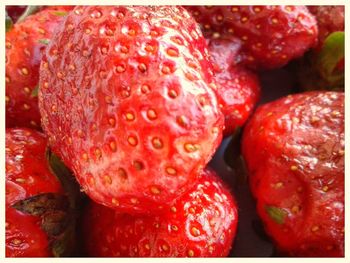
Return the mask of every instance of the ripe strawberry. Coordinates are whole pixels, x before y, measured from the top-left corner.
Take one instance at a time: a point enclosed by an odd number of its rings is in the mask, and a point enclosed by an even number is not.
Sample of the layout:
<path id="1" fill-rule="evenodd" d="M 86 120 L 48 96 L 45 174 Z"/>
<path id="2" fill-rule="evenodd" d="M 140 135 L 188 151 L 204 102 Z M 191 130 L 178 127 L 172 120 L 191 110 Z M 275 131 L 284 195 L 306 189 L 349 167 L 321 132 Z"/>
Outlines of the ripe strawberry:
<path id="1" fill-rule="evenodd" d="M 224 135 L 229 136 L 239 127 L 243 126 L 251 113 L 260 96 L 260 88 L 259 81 L 256 75 L 252 72 L 239 65 L 235 65 L 232 63 L 237 55 L 239 43 L 227 40 L 219 39 L 211 40 L 209 44 L 209 51 L 214 67 L 215 78 L 217 85 L 215 91 L 222 111 L 225 117 L 225 124 Z"/>
<path id="2" fill-rule="evenodd" d="M 237 207 L 230 192 L 219 177 L 211 170 L 206 170 L 201 173 L 197 184 L 185 194 L 177 199 L 173 205 L 165 210 L 162 214 L 155 216 L 138 215 L 134 216 L 118 212 L 92 202 L 88 207 L 83 226 L 85 237 L 86 250 L 90 256 L 117 257 L 210 257 L 228 256 L 236 232 L 237 222 Z"/>
<path id="3" fill-rule="evenodd" d="M 40 257 L 68 255 L 73 247 L 73 243 L 74 231 L 72 231 L 73 223 L 73 218 L 69 209 L 70 203 L 66 195 L 60 181 L 53 172 L 51 164 L 52 159 L 46 161 L 46 140 L 43 134 L 33 130 L 27 129 L 7 129 L 6 134 L 6 257 Z"/>
<path id="4" fill-rule="evenodd" d="M 344 27 L 345 7 L 343 6 L 332 6 L 326 5 L 328 6 L 308 6 L 309 11 L 314 15 L 317 21 L 318 30 L 319 32 L 318 36 L 319 42 L 319 47 L 323 47 L 322 46 L 325 40 L 331 33 L 339 31 L 344 31 Z"/>
<path id="5" fill-rule="evenodd" d="M 65 6 L 67 7 L 51 7 L 37 13 L 26 18 L 24 21 L 14 25 L 6 34 L 6 127 L 25 127 L 40 128 L 40 116 L 38 107 L 37 92 L 37 88 L 39 80 L 39 70 L 42 53 L 52 36 L 53 29 L 58 26 L 64 18 L 63 16 L 73 7 Z"/>
<path id="6" fill-rule="evenodd" d="M 221 140 L 223 125 L 223 118 L 218 106 L 215 95 L 209 86 L 212 82 L 212 72 L 205 41 L 196 22 L 182 7 L 169 6 L 147 7 L 90 6 L 74 8 L 46 50 L 41 67 L 39 102 L 44 131 L 49 135 L 52 148 L 74 172 L 84 190 L 96 202 L 129 212 L 150 212 L 170 203 L 195 183 L 199 170 L 203 168 L 211 158 Z"/>
<path id="7" fill-rule="evenodd" d="M 17 5 L 13 6 L 6 6 L 6 11 L 8 15 L 13 21 L 14 22 L 16 22 L 18 19 L 23 13 L 26 9 L 26 6 L 24 5 Z"/>
<path id="8" fill-rule="evenodd" d="M 344 6 L 310 6 L 309 8 L 310 12 L 314 14 L 318 22 L 319 34 L 319 41 L 318 46 L 300 60 L 297 71 L 303 90 L 326 90 L 333 90 L 344 91 L 345 82 L 344 78 L 345 48 L 344 17 Z"/>
<path id="9" fill-rule="evenodd" d="M 265 225 L 265 229 L 275 242 L 281 251 L 293 256 L 322 256 L 337 257 L 344 256 L 344 108 L 344 93 L 332 92 L 310 92 L 288 96 L 260 107 L 248 123 L 244 131 L 242 143 L 243 154 L 249 171 L 251 188 L 253 193 L 257 199 L 257 210 Z"/>
<path id="10" fill-rule="evenodd" d="M 315 19 L 309 12 L 305 6 L 189 6 L 188 9 L 202 26 L 205 37 L 217 38 L 237 37 L 241 42 L 242 48 L 240 52 L 240 59 L 241 63 L 250 67 L 260 69 L 268 69 L 277 68 L 285 65 L 291 60 L 302 56 L 306 50 L 316 44 L 317 36 L 317 28 Z"/>

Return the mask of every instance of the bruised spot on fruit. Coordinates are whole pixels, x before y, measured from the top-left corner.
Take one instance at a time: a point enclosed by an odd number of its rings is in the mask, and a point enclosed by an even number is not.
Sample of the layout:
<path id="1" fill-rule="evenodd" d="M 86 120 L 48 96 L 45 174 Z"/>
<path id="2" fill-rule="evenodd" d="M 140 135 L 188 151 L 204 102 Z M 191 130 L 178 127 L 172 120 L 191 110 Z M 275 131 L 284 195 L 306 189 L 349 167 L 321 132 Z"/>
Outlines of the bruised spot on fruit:
<path id="1" fill-rule="evenodd" d="M 167 174 L 172 175 L 176 175 L 177 173 L 176 169 L 172 167 L 167 167 L 166 170 Z"/>

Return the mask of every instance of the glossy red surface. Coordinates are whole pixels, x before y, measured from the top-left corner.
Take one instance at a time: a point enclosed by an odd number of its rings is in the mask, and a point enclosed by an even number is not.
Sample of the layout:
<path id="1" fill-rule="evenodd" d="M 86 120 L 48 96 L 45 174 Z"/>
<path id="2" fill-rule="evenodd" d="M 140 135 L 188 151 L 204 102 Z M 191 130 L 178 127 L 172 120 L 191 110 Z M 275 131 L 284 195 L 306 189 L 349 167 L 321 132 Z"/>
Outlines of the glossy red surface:
<path id="1" fill-rule="evenodd" d="M 252 192 L 256 198 L 258 213 L 264 222 L 266 231 L 273 239 L 280 250 L 292 256 L 344 256 L 344 250 L 344 93 L 330 92 L 310 92 L 287 96 L 259 107 L 245 128 L 242 143 L 243 154 L 247 164 Z M 277 215 L 267 211 L 272 207 L 277 208 Z"/>
<path id="2" fill-rule="evenodd" d="M 237 207 L 231 193 L 215 173 L 210 169 L 202 173 L 197 184 L 185 194 L 175 201 L 172 207 L 166 209 L 163 213 L 153 217 L 122 214 L 92 202 L 89 206 L 84 217 L 84 232 L 87 252 L 90 256 L 115 257 L 198 257 L 210 256 L 214 257 L 227 256 L 233 243 L 237 225 Z"/>
<path id="3" fill-rule="evenodd" d="M 43 123 L 43 128 L 48 135 L 53 149 L 75 173 L 84 191 L 96 202 L 130 212 L 150 212 L 170 203 L 195 183 L 199 170 L 203 168 L 211 158 L 221 141 L 223 125 L 223 119 L 214 93 L 209 86 L 212 82 L 212 72 L 205 41 L 197 24 L 189 14 L 181 7 L 118 7 L 114 6 L 104 7 L 77 7 L 68 17 L 47 48 L 41 67 L 39 102 Z"/>
<path id="4" fill-rule="evenodd" d="M 10 206 L 19 201 L 43 193 L 61 193 L 63 190 L 59 181 L 53 173 L 49 169 L 45 154 L 46 148 L 46 140 L 43 134 L 33 130 L 27 129 L 7 129 L 6 132 L 6 257 L 46 257 L 51 255 L 47 236 L 40 226 L 41 222 L 41 218 L 36 216 L 25 214 Z"/>

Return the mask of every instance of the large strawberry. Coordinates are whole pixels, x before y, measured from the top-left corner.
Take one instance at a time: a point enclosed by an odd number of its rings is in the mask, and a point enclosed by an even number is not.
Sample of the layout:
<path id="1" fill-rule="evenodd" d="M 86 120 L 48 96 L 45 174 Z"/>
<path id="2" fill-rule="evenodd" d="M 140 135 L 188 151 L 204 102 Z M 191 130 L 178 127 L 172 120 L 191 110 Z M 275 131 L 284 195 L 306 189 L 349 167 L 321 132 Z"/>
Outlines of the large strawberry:
<path id="1" fill-rule="evenodd" d="M 27 129 L 8 129 L 6 132 L 6 257 L 40 257 L 69 255 L 74 247 L 74 216 L 71 208 L 74 206 L 73 200 L 73 196 L 66 195 L 63 187 L 70 185 L 68 189 L 73 189 L 68 176 L 61 171 L 67 172 L 58 161 L 58 158 L 51 156 L 47 161 L 46 150 L 46 140 L 43 134 L 33 130 Z M 56 171 L 59 171 L 60 181 L 56 175 Z"/>
<path id="2" fill-rule="evenodd" d="M 63 26 L 58 30 L 46 51 L 41 67 L 39 101 L 43 127 L 49 137 L 53 149 L 75 173 L 84 191 L 98 203 L 130 212 L 149 212 L 168 204 L 194 184 L 198 174 L 211 158 L 221 140 L 223 125 L 223 119 L 214 93 L 209 86 L 212 82 L 212 72 L 205 41 L 196 22 L 182 7 L 169 6 L 147 7 L 90 6 L 76 8 L 68 16 Z"/>
<path id="3" fill-rule="evenodd" d="M 344 108 L 344 93 L 332 92 L 309 92 L 289 96 L 264 105 L 259 108 L 248 123 L 244 131 L 242 145 L 243 154 L 248 168 L 251 187 L 253 193 L 257 199 L 257 210 L 265 225 L 265 229 L 275 242 L 280 251 L 293 256 L 344 256 Z"/>
<path id="4" fill-rule="evenodd" d="M 121 213 L 91 202 L 84 217 L 84 236 L 87 252 L 90 256 L 120 257 L 212 257 L 227 256 L 231 248 L 237 227 L 237 208 L 234 200 L 229 191 L 220 178 L 211 170 L 203 170 L 196 185 L 186 193 L 175 201 L 173 205 L 157 216 L 148 216 L 144 215 L 134 216 Z"/>
<path id="5" fill-rule="evenodd" d="M 28 17 L 23 21 L 16 24 L 6 33 L 6 127 L 23 127 L 40 128 L 40 116 L 38 107 L 37 90 L 39 79 L 39 70 L 42 53 L 52 36 L 53 29 L 61 23 L 67 13 L 72 7 L 67 6 L 65 7 L 51 7 L 37 13 Z"/>
<path id="6" fill-rule="evenodd" d="M 318 46 L 312 50 L 305 56 L 300 61 L 298 65 L 298 73 L 300 81 L 304 90 L 319 90 L 323 89 L 330 90 L 336 90 L 343 91 L 344 89 L 345 42 L 344 23 L 344 6 L 310 6 L 309 9 L 315 16 L 317 20 L 319 31 L 319 39 Z"/>
<path id="7" fill-rule="evenodd" d="M 240 41 L 242 46 L 239 58 L 237 55 L 236 60 L 247 66 L 259 69 L 268 69 L 280 67 L 286 64 L 291 60 L 300 57 L 311 47 L 316 44 L 317 36 L 317 28 L 315 19 L 310 13 L 305 6 L 189 6 L 187 8 L 201 25 L 204 33 L 206 37 L 215 38 L 227 38 L 235 37 Z"/>
<path id="8" fill-rule="evenodd" d="M 228 136 L 234 133 L 235 130 L 244 124 L 253 110 L 260 96 L 260 88 L 259 81 L 256 75 L 252 72 L 239 65 L 235 65 L 233 62 L 239 49 L 240 44 L 236 42 L 225 39 L 216 39 L 209 42 L 209 51 L 214 67 L 214 71 L 216 83 L 217 84 L 214 90 L 217 96 L 221 110 L 225 117 L 225 124 L 224 135 Z"/>

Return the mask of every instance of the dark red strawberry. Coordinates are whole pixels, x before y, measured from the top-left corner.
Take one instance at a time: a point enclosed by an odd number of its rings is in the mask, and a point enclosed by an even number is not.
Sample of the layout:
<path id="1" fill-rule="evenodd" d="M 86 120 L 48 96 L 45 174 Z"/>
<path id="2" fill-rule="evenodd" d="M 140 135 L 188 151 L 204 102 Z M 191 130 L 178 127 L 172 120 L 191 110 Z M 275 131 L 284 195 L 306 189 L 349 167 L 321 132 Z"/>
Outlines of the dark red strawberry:
<path id="1" fill-rule="evenodd" d="M 265 229 L 275 242 L 279 250 L 292 256 L 323 257 L 339 257 L 344 256 L 344 123 L 344 93 L 332 92 L 309 92 L 289 96 L 264 105 L 259 108 L 248 123 L 244 131 L 242 146 L 243 154 L 249 171 L 251 188 L 253 193 L 257 199 L 257 210 L 265 225 Z"/>
<path id="2" fill-rule="evenodd" d="M 150 212 L 170 203 L 195 183 L 199 170 L 203 168 L 211 158 L 221 140 L 223 125 L 223 119 L 214 93 L 209 86 L 213 81 L 206 43 L 196 22 L 182 7 L 169 6 L 147 7 L 90 6 L 74 8 L 47 48 L 41 67 L 39 101 L 43 127 L 49 137 L 53 149 L 75 173 L 84 191 L 98 203 L 130 212 Z"/>
<path id="3" fill-rule="evenodd" d="M 345 49 L 344 16 L 344 6 L 311 6 L 309 8 L 310 12 L 314 14 L 318 22 L 319 34 L 319 41 L 318 46 L 301 59 L 298 65 L 298 74 L 303 90 L 333 90 L 344 91 L 345 82 L 344 77 Z"/>
<path id="4" fill-rule="evenodd" d="M 153 217 L 143 215 L 135 216 L 123 214 L 92 202 L 89 206 L 84 217 L 84 238 L 87 251 L 90 256 L 111 257 L 220 257 L 227 256 L 231 248 L 236 231 L 238 218 L 236 205 L 230 192 L 219 177 L 211 170 L 205 170 L 195 186 L 177 200 L 161 214 Z"/>
<path id="5" fill-rule="evenodd" d="M 264 69 L 278 68 L 286 64 L 291 60 L 300 57 L 311 47 L 316 44 L 317 36 L 317 28 L 315 19 L 309 12 L 305 6 L 189 6 L 187 8 L 201 25 L 205 36 L 212 38 L 228 38 L 235 37 L 241 41 L 242 48 L 240 52 L 240 57 L 235 58 L 243 64 L 253 68 Z"/>
<path id="6" fill-rule="evenodd" d="M 52 37 L 53 29 L 61 23 L 67 13 L 72 7 L 67 6 L 65 7 L 51 7 L 37 13 L 28 17 L 24 21 L 14 25 L 6 34 L 6 127 L 25 127 L 40 128 L 40 116 L 38 107 L 37 92 L 37 88 L 39 80 L 39 70 L 42 53 L 45 48 Z"/>
<path id="7" fill-rule="evenodd" d="M 73 240 L 74 232 L 71 228 L 74 226 L 68 196 L 66 196 L 60 181 L 53 171 L 54 168 L 48 163 L 53 159 L 47 160 L 46 151 L 46 140 L 43 134 L 33 130 L 27 129 L 8 129 L 6 132 L 6 257 L 42 257 L 68 255 L 73 247 Z"/>
<path id="8" fill-rule="evenodd" d="M 209 42 L 209 51 L 214 67 L 215 80 L 217 84 L 215 90 L 221 109 L 225 117 L 225 124 L 224 135 L 229 136 L 239 127 L 243 126 L 251 113 L 260 96 L 260 85 L 257 76 L 252 72 L 239 65 L 235 65 L 232 63 L 237 55 L 240 44 L 233 41 L 221 39 L 216 39 Z"/>
<path id="9" fill-rule="evenodd" d="M 13 21 L 14 22 L 16 22 L 18 19 L 23 13 L 26 10 L 27 6 L 23 5 L 17 5 L 13 6 L 9 5 L 11 6 L 6 6 L 6 11 L 9 16 Z"/>

